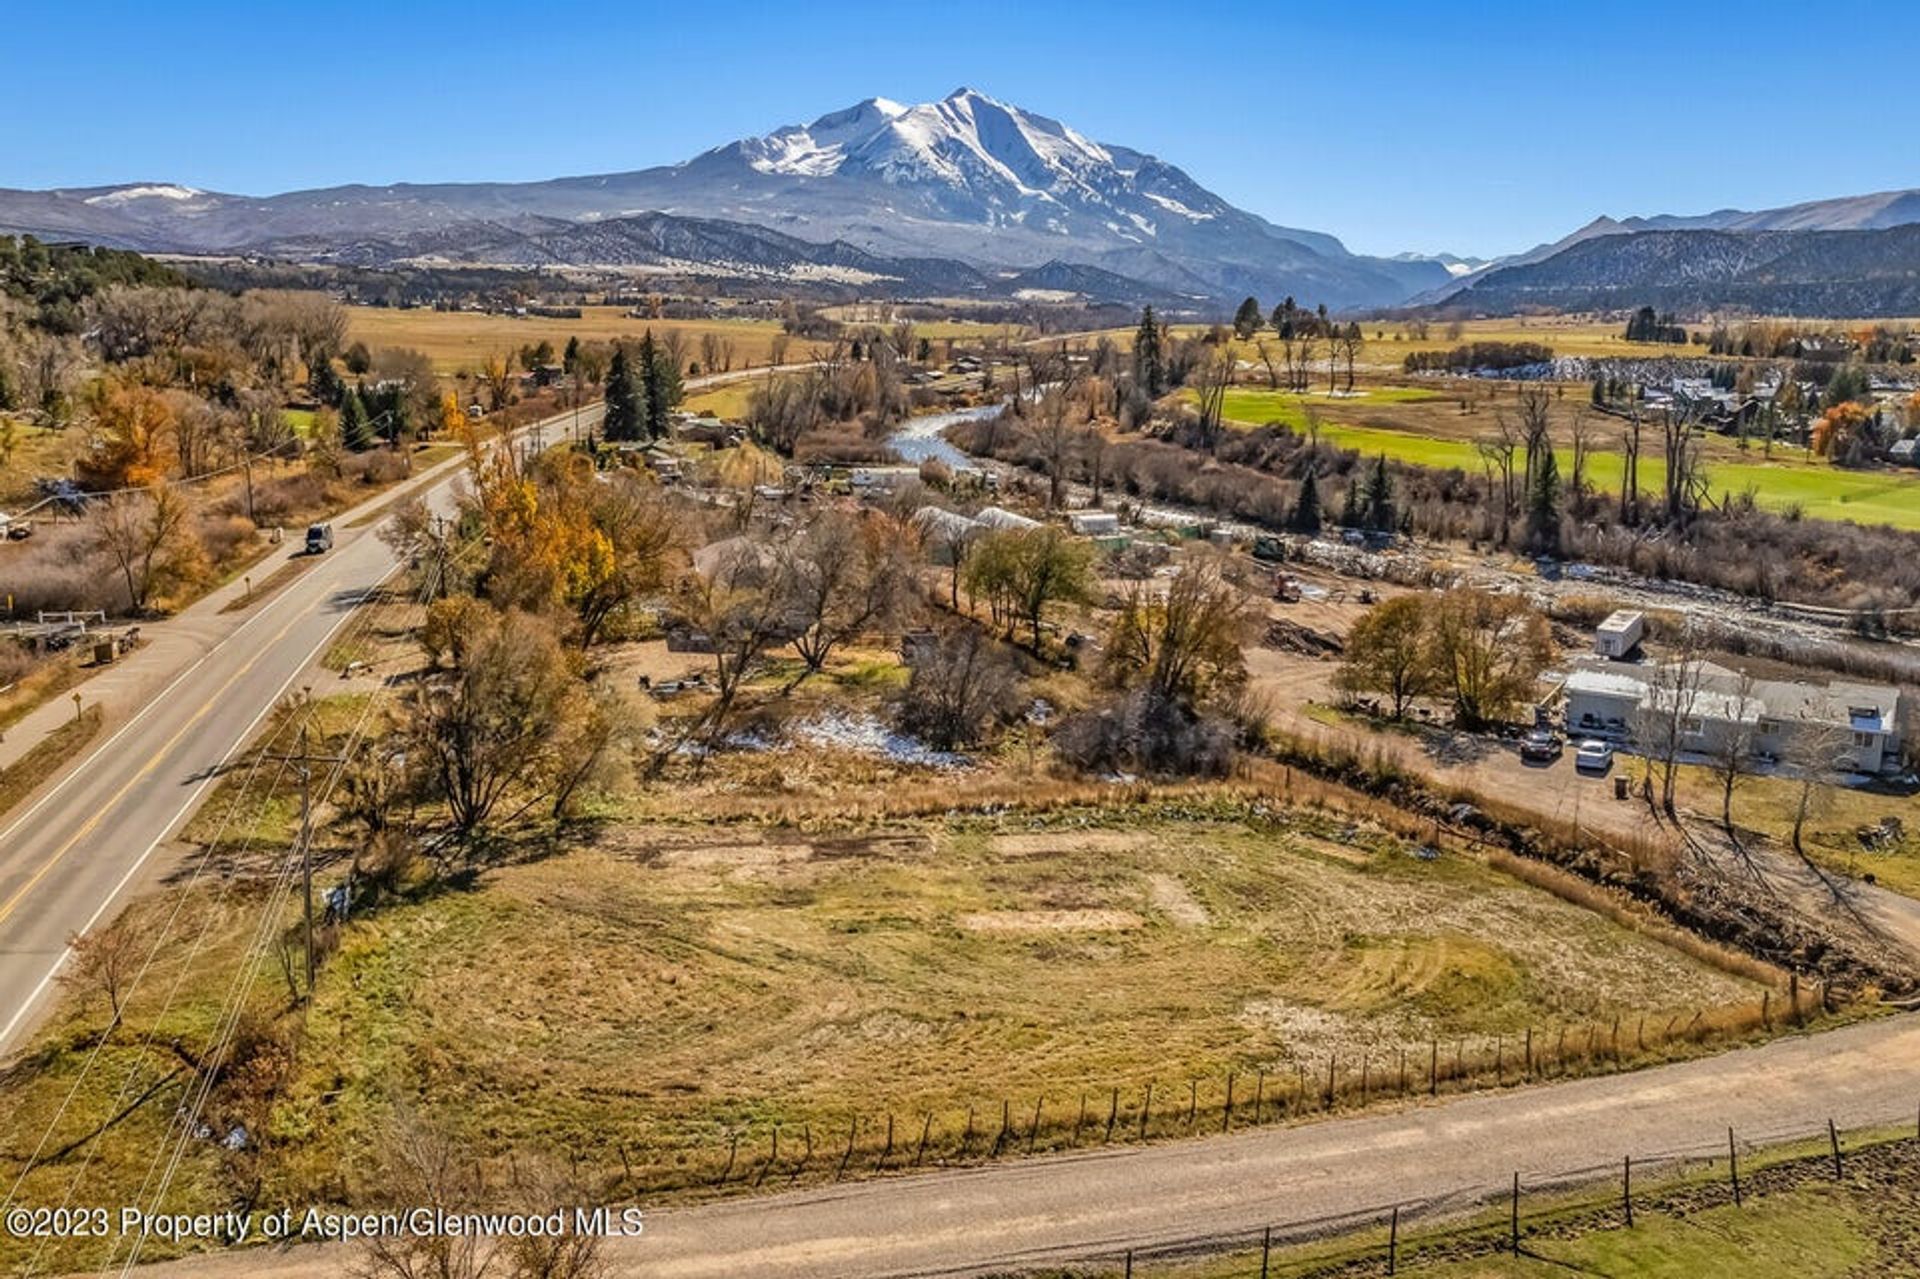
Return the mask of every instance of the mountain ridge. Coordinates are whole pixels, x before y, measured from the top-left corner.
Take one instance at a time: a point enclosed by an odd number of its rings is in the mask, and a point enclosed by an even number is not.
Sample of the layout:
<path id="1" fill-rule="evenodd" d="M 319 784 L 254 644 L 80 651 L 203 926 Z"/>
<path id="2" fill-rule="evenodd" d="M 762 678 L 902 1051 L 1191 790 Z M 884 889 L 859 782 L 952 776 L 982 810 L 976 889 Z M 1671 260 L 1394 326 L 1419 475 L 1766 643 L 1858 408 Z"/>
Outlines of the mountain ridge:
<path id="1" fill-rule="evenodd" d="M 459 235 L 471 232 L 476 249 L 494 251 L 500 228 L 539 236 L 554 218 L 585 225 L 654 213 L 759 226 L 817 244 L 841 243 L 890 259 L 954 259 L 986 271 L 1023 271 L 1055 263 L 1085 266 L 1156 289 L 1186 294 L 1196 280 L 1214 301 L 1291 296 L 1340 308 L 1390 304 L 1448 281 L 1447 267 L 1430 259 L 1397 261 L 1351 254 L 1335 235 L 1281 226 L 1232 205 L 1171 164 L 1133 148 L 1098 142 L 1057 120 L 963 87 L 937 102 L 910 105 L 874 97 L 803 123 L 721 144 L 675 165 L 528 183 L 351 184 L 257 197 L 230 195 L 155 180 L 59 193 L 0 191 L 0 230 L 77 235 L 150 251 L 230 253 L 299 245 L 313 252 L 387 244 L 403 259 L 427 242 L 455 257 Z"/>

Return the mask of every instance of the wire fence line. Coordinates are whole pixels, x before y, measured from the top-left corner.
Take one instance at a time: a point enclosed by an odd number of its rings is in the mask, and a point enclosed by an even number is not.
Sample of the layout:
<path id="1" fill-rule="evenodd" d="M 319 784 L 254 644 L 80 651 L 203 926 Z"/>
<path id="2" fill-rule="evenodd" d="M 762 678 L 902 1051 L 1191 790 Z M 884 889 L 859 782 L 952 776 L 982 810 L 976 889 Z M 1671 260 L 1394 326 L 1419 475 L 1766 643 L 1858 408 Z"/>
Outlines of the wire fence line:
<path id="1" fill-rule="evenodd" d="M 612 1138 L 575 1145 L 566 1155 L 580 1183 L 611 1201 L 672 1191 L 714 1192 L 744 1184 L 756 1187 L 845 1180 L 920 1168 L 970 1165 L 1002 1158 L 1230 1132 L 1391 1103 L 1617 1071 L 1807 1022 L 1820 1014 L 1824 993 L 1793 986 L 1788 997 L 1767 991 L 1754 1000 L 1662 1016 L 1620 1016 L 1484 1037 L 1450 1037 L 1289 1063 L 1280 1067 L 1060 1086 L 931 1109 L 850 1109 L 787 1120 L 702 1121 L 652 1141 Z"/>
<path id="2" fill-rule="evenodd" d="M 1726 1145 L 1615 1159 L 1573 1168 L 1527 1173 L 1517 1169 L 1507 1179 L 1436 1199 L 1401 1200 L 1327 1216 L 1139 1244 L 1089 1255 L 1078 1264 L 1107 1267 L 1130 1278 L 1139 1266 L 1245 1255 L 1245 1264 L 1208 1272 L 1264 1279 L 1279 1273 L 1322 1277 L 1390 1275 L 1441 1262 L 1502 1253 L 1540 1257 L 1545 1240 L 1636 1225 L 1636 1214 L 1684 1200 L 1689 1211 L 1704 1206 L 1744 1207 L 1754 1194 L 1816 1181 L 1845 1182 L 1850 1168 L 1920 1147 L 1920 1107 L 1906 1135 L 1890 1137 L 1883 1127 L 1842 1131 L 1830 1117 L 1801 1130 L 1802 1135 L 1749 1142 L 1728 1128 Z M 1403 1234 L 1402 1226 L 1441 1215 L 1468 1220 L 1431 1224 L 1418 1235 Z M 1652 1174 L 1663 1180 L 1650 1188 L 1634 1179 Z M 1317 1240 L 1330 1241 L 1317 1250 L 1301 1252 Z M 1782 1152 L 1803 1142 L 1801 1153 Z"/>

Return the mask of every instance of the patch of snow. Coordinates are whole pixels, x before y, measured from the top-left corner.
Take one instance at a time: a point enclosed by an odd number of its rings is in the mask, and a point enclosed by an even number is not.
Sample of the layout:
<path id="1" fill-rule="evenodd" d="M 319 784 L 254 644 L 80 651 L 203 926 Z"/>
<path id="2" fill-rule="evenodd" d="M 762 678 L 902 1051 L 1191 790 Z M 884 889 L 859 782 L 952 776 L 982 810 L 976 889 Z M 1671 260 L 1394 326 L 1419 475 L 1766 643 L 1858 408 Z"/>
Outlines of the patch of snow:
<path id="1" fill-rule="evenodd" d="M 112 207 L 147 198 L 156 198 L 177 201 L 190 200 L 206 193 L 197 189 L 178 185 L 161 184 L 128 187 L 87 198 L 84 202 L 90 205 Z"/>
<path id="2" fill-rule="evenodd" d="M 1141 192 L 1146 198 L 1167 211 L 1197 222 L 1212 220 L 1216 215 L 1196 211 L 1174 199 L 1151 192 Z"/>
<path id="3" fill-rule="evenodd" d="M 934 750 L 918 740 L 890 729 L 874 715 L 841 711 L 829 711 L 787 726 L 787 734 L 797 742 L 818 747 L 879 756 L 901 763 L 943 769 L 955 769 L 969 766 L 970 762 L 964 755 Z"/>

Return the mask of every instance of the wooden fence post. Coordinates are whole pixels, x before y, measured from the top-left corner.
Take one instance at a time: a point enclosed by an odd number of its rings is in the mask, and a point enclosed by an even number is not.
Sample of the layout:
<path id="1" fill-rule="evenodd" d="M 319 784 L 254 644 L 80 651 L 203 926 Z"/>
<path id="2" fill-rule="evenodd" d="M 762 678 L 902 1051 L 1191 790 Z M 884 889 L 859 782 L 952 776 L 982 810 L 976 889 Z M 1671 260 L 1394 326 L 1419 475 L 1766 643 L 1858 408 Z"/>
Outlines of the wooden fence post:
<path id="1" fill-rule="evenodd" d="M 1395 1275 L 1397 1267 L 1397 1240 L 1399 1211 L 1397 1205 L 1391 1209 L 1388 1264 L 1387 1272 L 1389 1276 Z"/>
<path id="2" fill-rule="evenodd" d="M 1841 1179 L 1843 1175 L 1842 1156 L 1836 1128 L 1831 1116 L 1828 1120 L 1828 1126 L 1834 1169 L 1836 1180 Z"/>
<path id="3" fill-rule="evenodd" d="M 1234 1100 L 1235 1076 L 1234 1072 L 1228 1071 L 1226 1085 L 1226 1094 L 1223 1112 L 1222 1133 L 1229 1132 Z"/>
<path id="4" fill-rule="evenodd" d="M 850 1123 L 849 1138 L 846 1150 L 835 1176 L 836 1182 L 842 1178 L 852 1157 L 857 1136 L 858 1118 L 857 1113 Z"/>
<path id="5" fill-rule="evenodd" d="M 1080 1096 L 1080 1104 L 1073 1135 L 1072 1144 L 1076 1147 L 1080 1144 L 1081 1134 L 1083 1130 L 1087 1111 L 1087 1095 L 1083 1090 Z"/>
<path id="6" fill-rule="evenodd" d="M 1510 1243 L 1512 1253 L 1517 1256 L 1520 1250 L 1519 1219 L 1519 1206 L 1520 1176 L 1516 1169 L 1513 1175 L 1510 1214 Z"/>
<path id="7" fill-rule="evenodd" d="M 1118 1088 L 1114 1087 L 1111 1092 L 1109 1116 L 1106 1125 L 1103 1143 L 1107 1143 L 1111 1141 L 1118 1113 Z"/>
<path id="8" fill-rule="evenodd" d="M 1735 1206 L 1741 1206 L 1742 1200 L 1738 1174 L 1737 1152 L 1733 1129 L 1729 1126 L 1728 1137 L 1730 1180 Z"/>
<path id="9" fill-rule="evenodd" d="M 1631 1196 L 1631 1158 L 1629 1154 L 1624 1160 L 1623 1169 L 1623 1206 L 1626 1226 L 1631 1229 L 1633 1225 L 1633 1210 Z"/>
<path id="10" fill-rule="evenodd" d="M 1430 1096 L 1437 1095 L 1437 1064 L 1438 1060 L 1437 1045 L 1437 1038 L 1430 1041 L 1430 1069 L 1429 1092 Z"/>
<path id="11" fill-rule="evenodd" d="M 1264 1099 L 1264 1078 L 1265 1072 L 1263 1068 L 1257 1075 L 1255 1116 L 1254 1123 L 1257 1128 L 1262 1121 L 1262 1111 Z"/>
<path id="12" fill-rule="evenodd" d="M 1150 1080 L 1145 1087 L 1139 1130 L 1140 1137 L 1143 1141 L 1148 1137 L 1151 1102 L 1153 1087 Z"/>
<path id="13" fill-rule="evenodd" d="M 1269 1225 L 1263 1232 L 1261 1271 L 1261 1279 L 1268 1279 L 1271 1247 L 1271 1228 Z"/>
<path id="14" fill-rule="evenodd" d="M 1030 1124 L 1026 1147 L 1026 1154 L 1031 1155 L 1034 1151 L 1044 1098 L 1036 1098 L 1036 1104 Z"/>
<path id="15" fill-rule="evenodd" d="M 1190 1128 L 1197 1118 L 1197 1077 L 1190 1078 L 1190 1098 L 1189 1109 L 1186 1122 Z"/>
<path id="16" fill-rule="evenodd" d="M 923 1129 L 914 1160 L 914 1167 L 921 1166 L 930 1136 L 933 1113 L 927 1111 L 923 1124 Z"/>

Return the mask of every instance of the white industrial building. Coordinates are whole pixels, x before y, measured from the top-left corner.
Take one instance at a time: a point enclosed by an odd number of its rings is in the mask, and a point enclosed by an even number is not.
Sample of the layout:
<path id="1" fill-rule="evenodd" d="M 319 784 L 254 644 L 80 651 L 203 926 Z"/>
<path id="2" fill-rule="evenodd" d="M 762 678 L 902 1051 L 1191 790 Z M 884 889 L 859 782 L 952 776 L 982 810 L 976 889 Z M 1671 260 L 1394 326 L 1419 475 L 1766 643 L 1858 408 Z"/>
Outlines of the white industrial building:
<path id="1" fill-rule="evenodd" d="M 1682 719 L 1680 746 L 1688 753 L 1710 754 L 1722 749 L 1737 730 L 1746 732 L 1750 752 L 1762 758 L 1783 759 L 1822 734 L 1821 750 L 1837 767 L 1863 775 L 1896 772 L 1902 764 L 1902 695 L 1897 687 L 1835 680 L 1823 685 L 1806 682 L 1746 679 L 1737 671 L 1702 661 L 1682 679 L 1672 666 L 1612 663 L 1576 670 L 1564 683 L 1566 730 L 1571 737 L 1598 737 L 1631 744 L 1642 724 L 1659 721 L 1676 702 Z"/>

